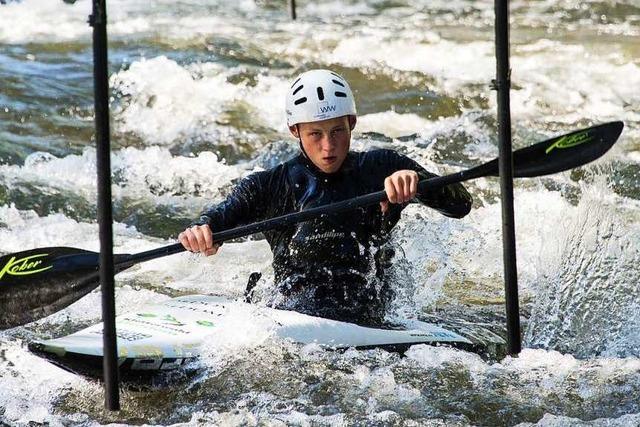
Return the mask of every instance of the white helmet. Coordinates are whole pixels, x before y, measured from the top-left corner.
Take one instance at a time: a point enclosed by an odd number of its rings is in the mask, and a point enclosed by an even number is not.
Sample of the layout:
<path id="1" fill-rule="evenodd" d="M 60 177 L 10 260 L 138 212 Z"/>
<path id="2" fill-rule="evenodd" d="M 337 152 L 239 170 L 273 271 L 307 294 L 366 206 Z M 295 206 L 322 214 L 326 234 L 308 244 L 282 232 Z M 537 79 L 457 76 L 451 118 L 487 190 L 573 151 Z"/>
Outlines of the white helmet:
<path id="1" fill-rule="evenodd" d="M 299 123 L 319 121 L 349 115 L 356 115 L 355 101 L 351 90 L 346 80 L 339 75 L 329 70 L 318 69 L 305 72 L 296 79 L 287 94 L 286 103 L 287 125 L 292 126 Z"/>

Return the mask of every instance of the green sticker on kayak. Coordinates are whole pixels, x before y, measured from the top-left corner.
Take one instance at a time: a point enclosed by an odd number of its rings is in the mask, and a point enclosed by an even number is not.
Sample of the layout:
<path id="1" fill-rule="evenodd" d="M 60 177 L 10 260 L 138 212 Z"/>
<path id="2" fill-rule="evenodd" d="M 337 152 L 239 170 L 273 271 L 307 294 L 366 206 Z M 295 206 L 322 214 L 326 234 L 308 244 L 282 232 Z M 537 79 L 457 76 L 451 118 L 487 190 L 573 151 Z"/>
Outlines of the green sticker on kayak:
<path id="1" fill-rule="evenodd" d="M 210 321 L 202 320 L 198 320 L 196 323 L 199 325 L 209 327 L 213 327 L 214 325 L 214 323 Z"/>
<path id="2" fill-rule="evenodd" d="M 167 314 L 163 317 L 162 316 L 162 320 L 166 323 L 177 326 L 184 326 L 184 323 L 181 322 L 176 319 L 173 315 Z"/>
<path id="3" fill-rule="evenodd" d="M 173 315 L 169 314 L 165 314 L 164 316 L 160 317 L 160 319 L 164 324 L 168 324 L 176 326 L 184 326 L 185 324 L 174 317 Z M 137 313 L 136 315 L 140 317 L 147 318 L 155 318 L 159 317 L 159 315 L 151 313 Z"/>
<path id="4" fill-rule="evenodd" d="M 571 135 L 566 135 L 559 139 L 551 145 L 545 150 L 545 154 L 549 154 L 553 149 L 557 148 L 562 149 L 569 148 L 586 143 L 592 141 L 588 131 L 584 131 Z"/>

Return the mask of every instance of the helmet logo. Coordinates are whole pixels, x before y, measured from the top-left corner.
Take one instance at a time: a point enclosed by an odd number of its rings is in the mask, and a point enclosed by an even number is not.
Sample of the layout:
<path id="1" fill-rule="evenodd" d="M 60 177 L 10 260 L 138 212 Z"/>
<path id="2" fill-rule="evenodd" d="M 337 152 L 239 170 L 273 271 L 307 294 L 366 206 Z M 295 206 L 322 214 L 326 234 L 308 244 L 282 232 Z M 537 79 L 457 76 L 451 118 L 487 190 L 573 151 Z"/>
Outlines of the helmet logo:
<path id="1" fill-rule="evenodd" d="M 337 110 L 337 106 L 335 104 L 331 105 L 329 105 L 327 101 L 318 103 L 318 115 L 323 115 L 331 112 L 335 112 Z"/>

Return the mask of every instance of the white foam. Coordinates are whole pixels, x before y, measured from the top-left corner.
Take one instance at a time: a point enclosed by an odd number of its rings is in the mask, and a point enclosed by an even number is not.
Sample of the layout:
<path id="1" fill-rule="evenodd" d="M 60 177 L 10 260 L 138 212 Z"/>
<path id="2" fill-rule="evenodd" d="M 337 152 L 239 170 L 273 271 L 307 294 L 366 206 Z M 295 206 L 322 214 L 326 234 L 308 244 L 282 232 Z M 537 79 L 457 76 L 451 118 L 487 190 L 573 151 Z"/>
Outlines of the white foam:
<path id="1" fill-rule="evenodd" d="M 179 290 L 183 292 L 222 295 L 232 298 L 241 297 L 246 287 L 249 275 L 253 272 L 262 272 L 269 275 L 272 256 L 268 244 L 263 241 L 250 241 L 242 243 L 225 243 L 220 249 L 217 255 L 206 257 L 196 254 L 185 253 L 146 262 L 140 265 L 129 273 L 121 273 L 121 277 L 131 280 L 135 279 L 147 283 L 161 283 L 169 289 Z"/>
<path id="2" fill-rule="evenodd" d="M 121 190 L 119 196 L 129 196 L 148 197 L 161 199 L 166 195 L 171 201 L 171 196 L 181 199 L 196 197 L 210 201 L 220 198 L 220 189 L 228 184 L 233 180 L 241 177 L 245 172 L 241 167 L 229 166 L 212 152 L 202 152 L 193 157 L 175 156 L 171 155 L 167 149 L 156 147 L 151 147 L 144 149 L 126 148 L 114 154 L 112 167 L 114 175 L 118 176 Z"/>
<path id="3" fill-rule="evenodd" d="M 6 225 L 0 228 L 0 252 L 11 253 L 44 246 L 72 246 L 82 249 L 95 251 L 99 249 L 98 232 L 98 224 L 81 223 L 69 218 L 62 214 L 52 214 L 41 218 L 34 211 L 21 211 L 12 206 L 0 205 L 0 221 Z M 122 224 L 114 223 L 114 241 L 116 245 L 127 239 L 138 239 L 141 235 L 133 228 L 127 227 Z"/>
<path id="4" fill-rule="evenodd" d="M 208 337 L 201 349 L 201 360 L 213 372 L 219 371 L 234 361 L 248 356 L 248 352 L 268 342 L 272 342 L 275 336 L 275 330 L 278 322 L 267 317 L 256 316 L 255 312 L 260 308 L 252 305 L 230 303 L 226 306 L 228 313 L 221 317 L 217 325 L 217 333 Z M 251 323 L 247 319 L 252 319 Z"/>
<path id="5" fill-rule="evenodd" d="M 148 60 L 144 59 L 132 63 L 129 68 L 114 75 L 110 81 L 115 90 L 128 98 L 125 107 L 117 110 L 114 115 L 118 122 L 118 131 L 123 132 L 133 132 L 145 139 L 165 144 L 180 138 L 189 138 L 195 133 L 206 134 L 207 123 L 215 127 L 215 120 L 225 102 L 229 102 L 238 95 L 234 87 L 226 83 L 226 76 L 213 64 L 209 64 L 203 72 L 207 73 L 206 78 L 197 78 L 190 70 L 163 56 Z"/>
<path id="6" fill-rule="evenodd" d="M 330 18 L 359 15 L 367 15 L 375 13 L 375 10 L 365 2 L 346 2 L 344 1 L 336 0 L 334 1 L 324 1 L 320 3 L 304 3 L 299 7 L 300 11 L 298 12 L 302 17 L 309 18 L 314 18 L 319 17 Z"/>
<path id="7" fill-rule="evenodd" d="M 110 38 L 124 38 L 132 36 L 156 36 L 161 40 L 199 37 L 204 34 L 245 34 L 242 30 L 232 25 L 228 25 L 228 20 L 214 14 L 207 13 L 210 2 L 191 1 L 186 16 L 175 16 L 175 3 L 159 2 L 152 3 L 118 0 L 112 0 L 108 6 L 108 29 Z M 90 42 L 92 30 L 87 23 L 87 18 L 92 12 L 92 3 L 87 0 L 79 0 L 72 4 L 39 0 L 23 0 L 2 5 L 0 16 L 0 41 L 12 44 L 28 43 L 32 42 L 41 43 L 72 41 Z M 251 2 L 243 1 L 244 6 Z"/>
<path id="8" fill-rule="evenodd" d="M 518 402 L 522 399 L 534 399 L 535 404 L 543 406 L 547 402 L 560 398 L 568 398 L 578 392 L 583 401 L 573 401 L 578 405 L 598 402 L 611 392 L 611 387 L 615 388 L 614 382 L 624 389 L 623 385 L 615 377 L 633 382 L 637 380 L 640 360 L 636 358 L 619 359 L 607 358 L 580 360 L 568 355 L 552 351 L 525 349 L 516 357 L 508 357 L 498 363 L 485 363 L 478 357 L 465 352 L 449 349 L 419 345 L 411 348 L 406 354 L 408 364 L 417 363 L 422 369 L 442 371 L 452 370 L 459 375 L 463 372 L 468 373 L 473 382 L 465 386 L 482 389 L 490 384 L 501 383 L 501 391 L 506 399 Z"/>
<path id="9" fill-rule="evenodd" d="M 444 364 L 463 364 L 467 366 L 474 366 L 478 369 L 483 369 L 486 365 L 478 355 L 462 351 L 444 347 L 436 347 L 421 344 L 413 346 L 407 351 L 405 355 L 408 359 L 417 363 L 423 368 L 428 369 L 436 369 L 440 367 Z"/>
<path id="10" fill-rule="evenodd" d="M 410 153 L 423 159 L 423 165 L 433 167 L 433 172 L 438 172 L 438 167 L 446 169 L 446 165 L 429 163 L 432 157 L 434 148 L 443 149 L 449 151 L 446 147 L 432 146 L 432 142 L 437 138 L 444 138 L 444 145 L 459 134 L 470 136 L 473 142 L 464 146 L 461 153 L 470 160 L 478 160 L 484 162 L 494 159 L 498 156 L 498 149 L 495 144 L 495 138 L 482 122 L 483 114 L 477 111 L 465 111 L 459 116 L 442 118 L 432 121 L 425 121 L 425 126 L 419 130 L 419 137 L 416 141 L 405 144 Z M 426 145 L 427 149 L 416 148 L 415 144 Z"/>
<path id="11" fill-rule="evenodd" d="M 622 16 L 616 16 L 615 11 L 609 15 L 597 13 L 601 10 L 602 1 L 596 0 L 589 0 L 578 3 L 568 0 L 555 1 L 551 0 L 544 0 L 535 2 L 523 1 L 515 1 L 510 8 L 516 25 L 537 28 L 544 28 L 549 34 L 571 32 L 581 32 L 600 35 L 607 34 L 631 36 L 636 36 L 640 33 L 638 28 L 639 16 L 630 12 Z M 637 7 L 635 0 L 623 0 L 616 4 L 621 8 L 628 6 Z M 571 14 L 576 14 L 576 18 L 570 19 Z"/>
<path id="12" fill-rule="evenodd" d="M 620 52 L 614 51 L 605 55 L 583 46 L 543 40 L 520 49 L 513 49 L 511 61 L 513 86 L 511 106 L 513 117 L 524 119 L 539 119 L 541 110 L 566 123 L 574 123 L 585 117 L 602 120 L 620 118 L 630 121 L 638 121 L 640 113 L 625 106 L 640 104 L 640 92 L 627 90 L 631 87 L 640 87 L 640 70 L 637 64 L 626 61 Z M 407 34 L 390 39 L 386 33 L 371 35 L 357 35 L 340 40 L 325 61 L 360 68 L 384 65 L 396 70 L 421 72 L 438 79 L 438 90 L 453 96 L 468 94 L 468 85 L 480 85 L 486 88 L 479 91 L 475 86 L 476 95 L 485 95 L 495 109 L 495 96 L 490 94 L 488 84 L 495 76 L 494 44 L 488 41 L 462 42 L 431 37 L 421 41 Z M 592 88 L 607 88 L 607 90 L 596 90 Z"/>
<path id="13" fill-rule="evenodd" d="M 539 258 L 544 255 L 548 245 L 560 234 L 558 219 L 566 216 L 573 208 L 559 191 L 549 191 L 537 186 L 535 191 L 520 189 L 515 190 L 515 224 L 519 266 L 519 274 L 524 287 L 537 272 L 536 268 L 546 261 Z M 499 203 L 492 203 L 473 211 L 468 218 L 467 231 L 475 236 L 461 236 L 457 243 L 470 250 L 469 245 L 473 246 L 474 262 L 465 264 L 472 269 L 467 270 L 470 277 L 481 277 L 502 276 L 502 238 L 501 207 Z M 465 252 L 466 257 L 470 254 Z"/>
<path id="14" fill-rule="evenodd" d="M 443 287 L 449 283 L 454 289 L 464 283 L 478 285 L 478 294 L 490 299 L 499 299 L 503 297 L 502 276 L 502 228 L 500 204 L 492 203 L 473 210 L 470 215 L 461 220 L 449 219 L 436 212 L 417 205 L 410 205 L 405 211 L 403 220 L 399 225 L 394 238 L 397 242 L 402 242 L 402 249 L 412 267 L 409 278 L 402 283 L 416 282 L 417 287 L 402 299 L 402 311 L 406 316 L 411 313 L 411 307 L 418 312 L 425 307 L 433 307 L 443 295 Z M 526 293 L 537 275 L 547 246 L 558 234 L 556 218 L 566 215 L 572 208 L 560 193 L 542 190 L 535 192 L 516 189 L 515 195 L 516 227 L 518 250 L 519 274 L 522 292 Z"/>
<path id="15" fill-rule="evenodd" d="M 114 199 L 130 198 L 148 200 L 155 204 L 186 205 L 198 212 L 203 208 L 204 204 L 220 198 L 220 188 L 246 173 L 242 167 L 228 166 L 213 153 L 203 152 L 193 157 L 172 156 L 167 148 L 151 147 L 140 149 L 129 147 L 113 153 L 111 159 L 114 185 L 112 189 Z M 86 148 L 81 155 L 69 155 L 60 159 L 48 153 L 37 152 L 28 156 L 23 166 L 15 165 L 0 165 L 0 180 L 12 187 L 27 183 L 52 191 L 70 191 L 76 196 L 80 196 L 93 204 L 97 197 L 96 180 L 96 156 L 94 148 Z"/>
<path id="16" fill-rule="evenodd" d="M 640 304 L 640 300 L 634 290 L 638 279 L 636 265 L 640 262 L 639 229 L 634 221 L 627 219 L 625 209 L 616 209 L 617 201 L 602 178 L 582 188 L 583 194 L 578 206 L 562 213 L 549 225 L 547 241 L 541 247 L 537 275 L 532 276 L 531 287 L 536 297 L 527 332 L 527 341 L 532 345 L 571 351 L 583 357 L 596 355 L 637 356 L 640 349 L 640 342 L 630 332 L 629 327 L 640 322 L 634 311 Z"/>
<path id="17" fill-rule="evenodd" d="M 199 39 L 206 35 L 219 34 L 247 35 L 247 30 L 241 26 L 229 25 L 228 15 L 255 28 L 269 28 L 270 22 L 256 22 L 256 15 L 260 16 L 263 9 L 252 0 L 244 0 L 231 5 L 226 2 L 192 0 L 179 6 L 180 13 L 176 13 L 175 3 L 160 1 L 152 3 L 133 1 L 114 0 L 108 4 L 109 34 L 116 37 L 137 35 L 142 36 L 155 36 L 162 40 L 181 38 Z M 298 6 L 298 26 L 321 19 L 332 25 L 338 20 L 367 18 L 366 25 L 372 27 L 402 29 L 411 34 L 438 25 L 464 25 L 471 28 L 481 28 L 493 25 L 493 8 L 491 2 L 475 2 L 438 0 L 429 2 L 429 8 L 425 9 L 421 2 L 409 1 L 395 7 L 380 8 L 378 2 L 360 2 L 326 1 L 319 3 L 303 3 Z M 91 31 L 85 20 L 91 12 L 91 1 L 79 0 L 73 4 L 61 4 L 38 0 L 24 0 L 5 4 L 0 15 L 0 40 L 9 43 L 15 43 L 83 40 L 88 41 Z M 632 36 L 639 34 L 637 17 L 629 15 L 624 19 L 618 18 L 608 22 L 600 22 L 600 15 L 571 21 L 566 19 L 567 13 L 577 8 L 571 0 L 562 2 L 514 2 L 511 8 L 512 18 L 516 26 L 533 27 L 544 27 L 551 33 L 558 31 L 591 29 L 592 34 L 616 34 Z M 286 10 L 281 7 L 281 21 L 286 21 Z M 584 2 L 583 6 L 590 7 L 589 2 Z"/>
<path id="18" fill-rule="evenodd" d="M 441 39 L 436 42 L 427 42 L 417 41 L 412 38 L 404 39 L 373 36 L 360 37 L 356 36 L 341 40 L 328 57 L 327 61 L 355 67 L 363 67 L 379 64 L 384 64 L 398 70 L 407 71 L 419 71 L 431 76 L 438 77 L 443 88 L 448 92 L 453 92 L 465 84 L 490 81 L 495 71 L 495 63 L 493 57 L 493 45 L 488 42 L 472 42 L 461 44 Z"/>
<path id="19" fill-rule="evenodd" d="M 66 416 L 54 415 L 53 410 L 53 402 L 70 387 L 91 387 L 88 382 L 79 377 L 54 366 L 42 359 L 30 353 L 16 341 L 0 343 L 1 354 L 0 363 L 0 406 L 3 410 L 0 414 L 0 420 L 17 425 L 25 425 L 31 422 L 44 423 L 55 425 L 62 425 Z"/>
<path id="20" fill-rule="evenodd" d="M 254 124 L 262 123 L 272 128 L 284 131 L 284 97 L 287 81 L 270 76 L 258 76 L 256 87 L 226 82 L 230 72 L 213 63 L 200 63 L 188 65 L 181 65 L 163 56 L 133 62 L 129 68 L 115 74 L 111 79 L 111 84 L 125 99 L 114 112 L 120 133 L 132 132 L 152 144 L 167 144 L 185 140 L 202 139 L 213 143 L 224 143 L 225 135 L 230 132 L 225 119 L 219 117 L 226 111 L 234 108 L 240 103 L 253 114 L 251 119 Z M 274 108 L 275 104 L 283 108 Z"/>
<path id="21" fill-rule="evenodd" d="M 584 117 L 603 120 L 616 118 L 637 121 L 640 117 L 640 112 L 625 108 L 625 105 L 638 105 L 640 101 L 640 91 L 628 91 L 629 87 L 640 87 L 640 67 L 636 64 L 624 61 L 619 52 L 614 51 L 605 55 L 581 45 L 567 44 L 555 41 L 542 40 L 526 47 L 521 54 L 517 50 L 512 61 L 514 83 L 523 88 L 512 92 L 512 112 L 519 117 L 527 118 L 539 117 L 541 109 L 548 112 L 556 120 L 574 123 Z"/>
<path id="22" fill-rule="evenodd" d="M 546 413 L 537 423 L 521 423 L 516 425 L 516 427 L 562 427 L 569 426 L 592 427 L 635 427 L 640 425 L 640 413 L 632 414 L 626 414 L 616 418 L 598 418 L 594 420 L 583 420 L 579 418 Z"/>
<path id="23" fill-rule="evenodd" d="M 431 123 L 415 114 L 402 114 L 391 111 L 382 112 L 363 115 L 358 117 L 357 125 L 355 130 L 357 133 L 374 132 L 381 133 L 391 138 L 395 138 L 420 132 L 424 129 L 430 127 Z"/>
<path id="24" fill-rule="evenodd" d="M 49 41 L 52 36 L 57 40 L 65 40 L 88 39 L 91 34 L 91 29 L 86 22 L 87 18 L 90 13 L 91 5 L 90 1 L 81 1 L 76 5 L 71 6 L 61 2 L 53 2 L 37 0 L 24 0 L 20 2 L 11 2 L 1 5 L 0 22 L 0 41 L 7 43 L 20 43 L 40 41 Z"/>

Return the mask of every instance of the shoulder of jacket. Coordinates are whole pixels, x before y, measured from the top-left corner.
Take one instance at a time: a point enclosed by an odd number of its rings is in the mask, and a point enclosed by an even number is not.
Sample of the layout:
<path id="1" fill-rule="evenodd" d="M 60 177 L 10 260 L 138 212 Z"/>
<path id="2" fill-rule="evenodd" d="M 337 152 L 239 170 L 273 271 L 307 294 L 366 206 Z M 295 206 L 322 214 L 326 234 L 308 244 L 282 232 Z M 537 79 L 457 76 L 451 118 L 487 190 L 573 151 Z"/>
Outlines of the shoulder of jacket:
<path id="1" fill-rule="evenodd" d="M 253 172 L 246 176 L 246 178 L 263 179 L 282 174 L 282 172 L 287 170 L 289 166 L 290 161 L 286 161 L 275 166 L 271 168 L 263 170 Z"/>
<path id="2" fill-rule="evenodd" d="M 395 160 L 402 156 L 393 149 L 375 149 L 367 151 L 358 153 L 360 155 L 359 158 L 360 163 L 367 163 L 371 162 L 379 164 L 379 163 L 383 163 L 392 159 Z"/>

